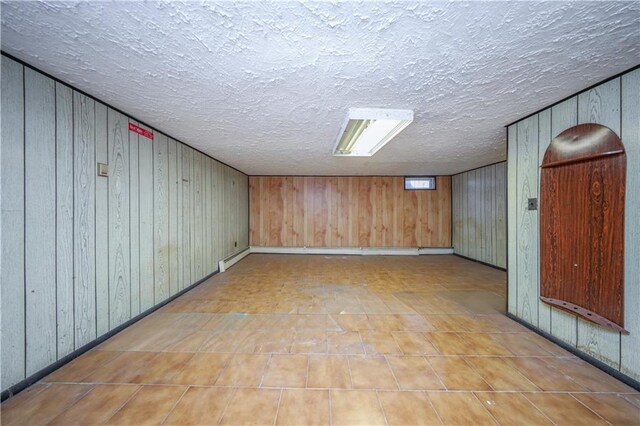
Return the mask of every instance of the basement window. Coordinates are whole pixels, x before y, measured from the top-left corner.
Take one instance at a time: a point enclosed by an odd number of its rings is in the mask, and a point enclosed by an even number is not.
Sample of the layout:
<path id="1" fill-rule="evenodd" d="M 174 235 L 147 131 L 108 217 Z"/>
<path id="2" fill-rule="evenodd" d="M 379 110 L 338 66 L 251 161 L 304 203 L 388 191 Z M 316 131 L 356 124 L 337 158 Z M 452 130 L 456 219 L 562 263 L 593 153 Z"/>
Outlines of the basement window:
<path id="1" fill-rule="evenodd" d="M 422 176 L 420 177 L 405 177 L 404 182 L 404 190 L 436 190 L 436 181 L 435 177 L 431 176 Z"/>

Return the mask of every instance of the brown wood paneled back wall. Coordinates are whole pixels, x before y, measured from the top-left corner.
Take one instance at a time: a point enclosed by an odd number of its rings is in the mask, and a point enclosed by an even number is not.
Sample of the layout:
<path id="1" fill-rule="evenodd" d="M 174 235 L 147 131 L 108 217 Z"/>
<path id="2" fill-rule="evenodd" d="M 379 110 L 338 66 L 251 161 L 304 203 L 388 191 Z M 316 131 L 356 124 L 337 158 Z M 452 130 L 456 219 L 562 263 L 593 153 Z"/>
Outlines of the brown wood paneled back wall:
<path id="1" fill-rule="evenodd" d="M 392 176 L 360 177 L 306 177 L 284 176 L 255 176 L 249 178 L 250 190 L 250 241 L 253 246 L 300 247 L 451 247 L 451 178 L 447 176 L 437 176 L 436 190 L 404 190 L 404 178 Z"/>

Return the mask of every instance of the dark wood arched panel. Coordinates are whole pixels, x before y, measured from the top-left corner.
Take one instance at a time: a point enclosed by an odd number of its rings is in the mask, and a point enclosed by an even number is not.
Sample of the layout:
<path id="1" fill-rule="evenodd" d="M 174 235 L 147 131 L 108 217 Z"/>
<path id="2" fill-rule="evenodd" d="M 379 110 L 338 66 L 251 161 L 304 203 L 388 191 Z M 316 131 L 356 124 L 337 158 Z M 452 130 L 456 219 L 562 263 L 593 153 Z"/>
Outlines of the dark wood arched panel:
<path id="1" fill-rule="evenodd" d="M 624 208 L 626 169 L 626 157 L 623 145 L 617 135 L 609 128 L 596 124 L 581 124 L 564 131 L 552 141 L 545 154 L 541 168 L 540 233 L 540 292 L 541 300 L 554 306 L 576 314 L 592 322 L 624 332 L 623 294 L 624 250 Z"/>

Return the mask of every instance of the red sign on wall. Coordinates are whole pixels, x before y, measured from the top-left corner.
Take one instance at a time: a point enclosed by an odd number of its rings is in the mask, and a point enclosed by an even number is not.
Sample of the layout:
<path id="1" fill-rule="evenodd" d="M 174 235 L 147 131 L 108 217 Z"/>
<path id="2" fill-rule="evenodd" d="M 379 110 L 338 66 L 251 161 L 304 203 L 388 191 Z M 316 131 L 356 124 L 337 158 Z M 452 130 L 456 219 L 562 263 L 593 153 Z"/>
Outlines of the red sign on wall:
<path id="1" fill-rule="evenodd" d="M 148 138 L 151 140 L 155 139 L 154 138 L 153 132 L 149 131 L 138 126 L 132 123 L 129 123 L 129 130 Z"/>

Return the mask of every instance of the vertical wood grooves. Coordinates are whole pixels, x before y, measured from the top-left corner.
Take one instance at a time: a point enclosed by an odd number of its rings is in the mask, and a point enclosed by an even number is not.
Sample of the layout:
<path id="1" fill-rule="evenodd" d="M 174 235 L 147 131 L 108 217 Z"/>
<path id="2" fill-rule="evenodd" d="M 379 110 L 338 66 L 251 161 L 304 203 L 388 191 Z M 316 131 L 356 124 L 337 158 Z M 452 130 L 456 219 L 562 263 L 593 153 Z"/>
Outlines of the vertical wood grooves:
<path id="1" fill-rule="evenodd" d="M 367 247 L 451 247 L 451 178 L 447 176 L 437 177 L 437 191 L 405 191 L 403 177 L 303 177 L 253 176 L 249 179 L 251 245 L 260 246 Z"/>
<path id="2" fill-rule="evenodd" d="M 506 235 L 505 211 L 506 183 L 506 162 L 494 164 L 481 168 L 458 174 L 452 177 L 453 221 L 453 230 L 454 252 L 463 256 L 506 269 L 506 241 L 503 235 Z"/>
<path id="3" fill-rule="evenodd" d="M 215 271 L 223 254 L 241 250 L 248 246 L 248 206 L 240 197 L 248 192 L 248 180 L 244 175 L 200 153 L 199 222 L 189 229 L 189 206 L 179 202 L 189 190 L 189 169 L 185 170 L 184 156 L 194 150 L 156 131 L 154 142 L 127 129 L 130 117 L 2 55 L 2 144 L 0 148 L 2 198 L 1 203 L 2 246 L 1 259 L 2 370 L 1 381 L 4 390 L 60 359 Z M 192 257 L 187 245 L 194 235 L 200 235 L 199 277 L 188 273 Z M 165 279 L 155 299 L 154 264 L 163 262 Z M 155 166 L 163 166 L 154 180 L 154 148 L 164 139 L 163 158 Z M 97 177 L 97 163 L 109 164 L 109 177 Z M 158 252 L 154 251 L 154 236 L 158 239 Z M 235 203 L 225 202 L 222 198 L 235 199 Z M 154 235 L 159 225 L 163 233 Z M 213 250 L 218 240 L 220 249 Z"/>
<path id="4" fill-rule="evenodd" d="M 640 70 L 636 69 L 591 88 L 509 126 L 509 151 L 508 168 L 518 173 L 508 173 L 509 199 L 509 253 L 516 253 L 514 263 L 509 256 L 509 312 L 549 333 L 555 337 L 637 380 L 640 379 L 640 363 L 636 355 L 640 350 L 640 314 L 640 246 L 638 231 L 640 227 L 640 213 L 637 208 L 638 181 L 640 173 Z M 533 277 L 531 270 L 521 271 L 522 266 L 528 268 L 538 253 L 539 229 L 530 227 L 526 221 L 512 222 L 512 201 L 511 187 L 516 186 L 520 194 L 530 193 L 538 195 L 540 190 L 532 191 L 525 172 L 538 167 L 540 160 L 523 154 L 522 150 L 529 149 L 528 145 L 534 140 L 538 154 L 544 153 L 551 140 L 566 129 L 582 123 L 594 123 L 606 126 L 619 135 L 627 153 L 627 187 L 625 205 L 625 303 L 625 328 L 629 331 L 629 335 L 622 336 L 618 333 L 577 318 L 571 314 L 538 302 L 538 319 L 531 315 L 527 307 L 532 296 L 536 296 L 539 288 L 539 280 Z M 512 129 L 526 125 L 531 120 L 538 120 L 537 135 L 518 132 L 527 139 L 512 138 Z M 522 197 L 518 197 L 515 214 L 521 219 L 527 216 Z M 538 270 L 539 264 L 536 258 L 533 266 Z"/>
<path id="5" fill-rule="evenodd" d="M 20 381 L 26 374 L 26 320 L 25 311 L 26 307 L 25 280 L 25 160 L 25 126 L 24 67 L 16 62 L 3 60 L 1 64 L 1 102 L 2 122 L 6 124 L 1 129 L 0 158 L 2 162 L 0 170 L 0 184 L 2 188 L 0 225 L 2 229 L 2 242 L 0 256 L 0 287 L 2 307 L 1 314 L 2 327 L 1 340 L 1 354 L 2 360 L 0 381 L 3 385 Z M 13 125 L 7 126 L 7 121 Z M 11 327 L 4 326 L 11 323 Z"/>

